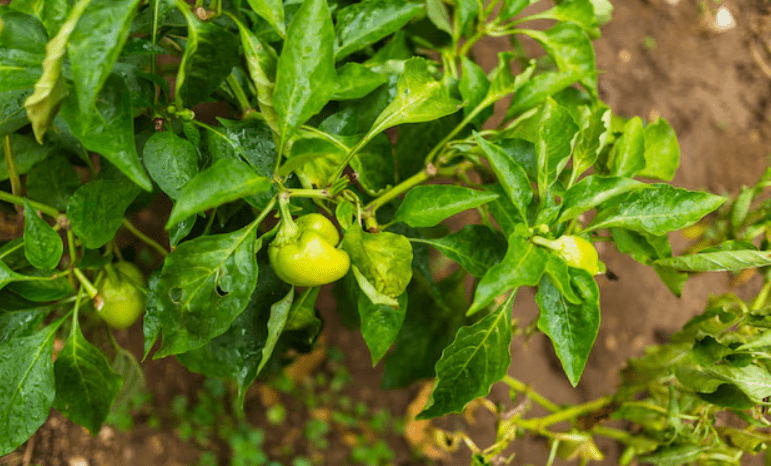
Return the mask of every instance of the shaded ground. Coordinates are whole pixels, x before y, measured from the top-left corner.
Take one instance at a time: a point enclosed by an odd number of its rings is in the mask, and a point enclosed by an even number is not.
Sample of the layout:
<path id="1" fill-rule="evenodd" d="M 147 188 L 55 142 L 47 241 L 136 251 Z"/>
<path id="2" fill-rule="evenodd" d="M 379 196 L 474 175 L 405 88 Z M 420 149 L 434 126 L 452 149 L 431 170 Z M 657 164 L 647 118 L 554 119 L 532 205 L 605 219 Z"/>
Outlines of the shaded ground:
<path id="1" fill-rule="evenodd" d="M 723 1 L 735 20 L 735 27 L 719 33 L 709 12 L 720 6 L 714 1 L 699 2 L 668 0 L 616 0 L 613 20 L 603 30 L 603 37 L 596 42 L 598 68 L 606 72 L 599 77 L 600 93 L 617 114 L 666 118 L 678 134 L 681 146 L 681 167 L 674 181 L 675 185 L 721 193 L 736 194 L 742 185 L 752 184 L 765 167 L 771 146 L 771 131 L 768 122 L 771 99 L 771 41 L 771 4 L 763 0 Z M 616 282 L 599 277 L 603 318 L 599 336 L 580 385 L 574 390 L 565 379 L 545 337 L 536 336 L 527 347 L 518 339 L 512 346 L 513 364 L 509 373 L 532 384 L 541 394 L 559 403 L 582 402 L 614 391 L 618 371 L 628 357 L 642 354 L 644 346 L 661 342 L 703 307 L 709 294 L 729 290 L 729 276 L 720 273 L 690 280 L 681 299 L 672 296 L 653 271 L 621 255 L 611 247 L 600 250 L 601 257 L 619 278 Z M 219 442 L 203 447 L 181 440 L 170 408 L 177 393 L 195 400 L 203 379 L 182 369 L 172 358 L 143 363 L 154 408 L 135 415 L 136 428 L 129 433 L 108 428 L 95 438 L 55 413 L 30 442 L 0 460 L 0 465 L 106 465 L 141 464 L 145 466 L 197 465 L 199 452 L 209 449 L 224 462 L 229 447 Z M 339 408 L 335 400 L 345 397 L 365 403 L 368 414 L 383 410 L 402 417 L 421 387 L 385 392 L 378 391 L 381 368 L 371 368 L 367 349 L 360 335 L 342 328 L 329 298 L 319 304 L 326 319 L 325 335 L 330 346 L 342 349 L 345 364 L 309 360 L 309 367 L 297 369 L 300 374 L 323 374 L 331 381 L 343 366 L 353 381 L 346 383 L 327 405 L 322 402 L 315 408 L 294 403 L 291 396 L 253 389 L 247 398 L 247 420 L 266 433 L 264 449 L 284 464 L 291 455 L 313 456 L 303 427 L 312 419 L 323 419 Z M 344 429 L 332 422 L 322 463 L 328 465 L 350 465 L 351 445 L 368 443 L 373 435 L 361 426 Z M 514 465 L 544 464 L 549 452 L 538 440 L 522 440 L 513 444 Z M 443 419 L 444 426 L 463 429 L 483 447 L 490 443 L 494 428 L 490 415 L 480 414 L 475 425 L 469 426 L 457 419 Z M 405 439 L 391 433 L 386 437 L 394 454 L 393 464 L 420 465 Z M 515 315 L 523 325 L 537 316 L 532 293 L 523 291 L 516 300 Z M 137 355 L 141 354 L 141 327 L 137 326 L 118 335 L 119 341 Z M 266 418 L 275 394 L 287 409 L 286 420 L 277 428 Z M 436 464 L 468 465 L 468 450 L 462 447 L 457 455 Z M 479 56 L 495 58 L 495 48 L 505 44 L 487 43 L 476 49 Z M 616 464 L 617 448 L 612 443 L 600 444 L 607 457 L 606 464 Z M 508 391 L 496 385 L 490 398 L 507 403 Z M 154 218 L 136 219 L 142 230 L 153 231 Z M 745 297 L 751 294 L 756 281 L 734 291 Z M 682 237 L 671 237 L 676 253 L 686 245 Z"/>

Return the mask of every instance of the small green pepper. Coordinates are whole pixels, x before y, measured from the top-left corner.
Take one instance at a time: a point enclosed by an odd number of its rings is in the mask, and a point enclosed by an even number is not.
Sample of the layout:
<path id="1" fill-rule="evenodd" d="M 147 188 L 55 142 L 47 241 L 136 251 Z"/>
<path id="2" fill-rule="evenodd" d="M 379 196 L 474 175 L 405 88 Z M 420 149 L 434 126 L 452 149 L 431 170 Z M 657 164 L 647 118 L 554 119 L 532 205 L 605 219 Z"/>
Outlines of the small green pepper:
<path id="1" fill-rule="evenodd" d="M 303 287 L 309 287 L 318 286 L 333 282 L 345 276 L 350 266 L 350 258 L 346 252 L 335 247 L 340 239 L 337 230 L 330 220 L 318 213 L 312 213 L 301 217 L 294 221 L 288 220 L 274 242 L 269 245 L 268 254 L 271 265 L 279 278 L 292 285 Z"/>
<path id="2" fill-rule="evenodd" d="M 145 311 L 145 292 L 141 289 L 146 287 L 146 281 L 144 276 L 137 266 L 129 262 L 119 262 L 106 266 L 112 268 L 96 284 L 99 294 L 103 301 L 102 307 L 96 313 L 111 327 L 119 329 L 129 328 Z"/>
<path id="3" fill-rule="evenodd" d="M 571 266 L 583 269 L 594 275 L 604 272 L 604 266 L 599 260 L 598 254 L 591 242 L 580 236 L 574 235 L 564 235 L 554 240 L 548 240 L 544 238 L 534 237 L 533 242 L 553 250 L 559 254 L 561 258 Z"/>

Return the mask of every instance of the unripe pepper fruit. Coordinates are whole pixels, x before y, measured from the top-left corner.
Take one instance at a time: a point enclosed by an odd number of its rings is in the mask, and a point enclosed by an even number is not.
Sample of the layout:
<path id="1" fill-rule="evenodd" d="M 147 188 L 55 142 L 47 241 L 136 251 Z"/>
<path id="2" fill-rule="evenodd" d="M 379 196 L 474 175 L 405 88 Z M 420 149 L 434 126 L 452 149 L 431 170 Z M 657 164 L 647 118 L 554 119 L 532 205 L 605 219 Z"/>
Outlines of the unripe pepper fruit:
<path id="1" fill-rule="evenodd" d="M 96 284 L 99 293 L 104 303 L 97 313 L 110 327 L 120 329 L 128 328 L 144 313 L 146 296 L 142 288 L 146 287 L 146 281 L 144 276 L 137 266 L 130 262 L 117 262 L 106 267 L 112 267 Z"/>
<path id="2" fill-rule="evenodd" d="M 533 242 L 537 244 L 553 250 L 570 266 L 583 269 L 594 275 L 605 272 L 605 267 L 599 260 L 597 251 L 591 242 L 578 235 L 564 235 L 554 240 L 550 240 L 539 237 L 534 237 Z"/>
<path id="3" fill-rule="evenodd" d="M 319 286 L 336 281 L 344 276 L 350 267 L 350 258 L 346 252 L 336 247 L 340 240 L 338 232 L 330 220 L 318 213 L 311 213 L 292 221 L 281 220 L 285 223 L 274 241 L 268 246 L 268 256 L 271 264 L 278 277 L 290 284 L 301 287 L 308 287 Z"/>

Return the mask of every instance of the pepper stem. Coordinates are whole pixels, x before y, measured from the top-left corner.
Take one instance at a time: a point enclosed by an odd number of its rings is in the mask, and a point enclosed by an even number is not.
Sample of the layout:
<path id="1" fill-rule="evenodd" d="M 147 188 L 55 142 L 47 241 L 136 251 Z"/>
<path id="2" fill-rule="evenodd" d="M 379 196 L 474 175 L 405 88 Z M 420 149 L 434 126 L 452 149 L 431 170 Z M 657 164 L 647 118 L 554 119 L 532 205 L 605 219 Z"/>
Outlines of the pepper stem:
<path id="1" fill-rule="evenodd" d="M 289 208 L 289 193 L 282 193 L 278 195 L 279 208 L 281 215 L 281 221 L 279 226 L 279 230 L 272 244 L 278 247 L 295 242 L 300 233 L 299 228 L 293 220 Z"/>

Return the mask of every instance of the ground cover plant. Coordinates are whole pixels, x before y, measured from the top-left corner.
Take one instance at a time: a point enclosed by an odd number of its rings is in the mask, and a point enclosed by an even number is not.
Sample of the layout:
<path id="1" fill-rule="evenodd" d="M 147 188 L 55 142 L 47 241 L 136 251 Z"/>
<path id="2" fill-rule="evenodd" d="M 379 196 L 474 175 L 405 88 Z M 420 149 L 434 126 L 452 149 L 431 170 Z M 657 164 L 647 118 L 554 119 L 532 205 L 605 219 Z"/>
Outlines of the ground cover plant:
<path id="1" fill-rule="evenodd" d="M 502 379 L 521 393 L 527 386 L 506 376 L 515 327 L 511 307 L 517 287 L 535 286 L 541 315 L 526 331 L 547 334 L 571 384 L 578 384 L 600 324 L 599 292 L 593 275 L 606 272 L 591 242 L 605 241 L 653 268 L 676 295 L 691 273 L 768 266 L 769 255 L 752 242 L 765 234 L 764 209 L 750 210 L 766 181 L 741 194 L 707 249 L 673 258 L 666 233 L 690 226 L 725 203 L 725 197 L 668 186 L 678 166 L 678 141 L 667 122 L 615 117 L 598 98 L 592 41 L 611 8 L 607 2 L 565 1 L 534 15 L 522 12 L 532 1 L 417 3 L 404 1 L 330 2 L 214 1 L 207 5 L 179 1 L 17 0 L 2 8 L 0 118 L 5 160 L 0 198 L 24 219 L 23 235 L 0 248 L 0 292 L 1 454 L 14 450 L 44 422 L 51 407 L 95 433 L 138 369 L 131 355 L 117 347 L 97 348 L 80 329 L 100 320 L 118 328 L 130 325 L 144 307 L 145 357 L 175 357 L 192 371 L 237 381 L 240 401 L 255 378 L 284 364 L 289 349 L 308 351 L 322 326 L 313 307 L 321 285 L 334 282 L 340 312 L 360 327 L 374 363 L 385 364 L 384 387 L 403 386 L 421 378 L 436 377 L 432 395 L 419 417 L 430 418 L 458 411 Z M 640 374 L 614 397 L 563 409 L 537 397 L 553 414 L 543 420 L 507 418 L 495 447 L 476 453 L 476 463 L 491 462 L 522 429 L 550 438 L 554 453 L 597 460 L 590 433 L 609 436 L 630 445 L 626 459 L 639 455 L 659 464 L 740 460 L 741 452 L 764 448 L 762 431 L 734 431 L 714 423 L 713 411 L 732 412 L 755 428 L 765 425 L 760 407 L 771 385 L 763 350 L 766 290 L 749 306 L 728 298 L 710 309 L 705 325 L 683 335 L 672 359 L 654 357 L 629 365 Z M 164 260 L 145 283 L 122 259 L 114 237 L 123 228 L 152 246 Z M 125 216 L 148 207 L 159 197 L 173 202 L 167 225 L 169 250 L 137 230 Z M 485 37 L 511 36 L 512 51 L 499 54 L 496 68 L 482 71 L 470 52 Z M 600 408 L 646 427 L 647 436 L 629 435 L 578 420 Z M 438 282 L 429 266 L 429 247 L 461 265 L 456 273 Z M 214 124 L 201 121 L 192 109 L 207 101 L 223 103 L 227 110 Z M 452 234 L 441 228 L 442 221 L 466 211 L 480 214 Z M 522 40 L 535 40 L 546 54 L 533 61 L 523 54 Z M 546 427 L 571 419 L 573 431 L 550 432 Z M 504 100 L 504 113 L 491 122 L 493 104 Z M 634 406 L 637 392 L 645 392 L 653 401 Z M 475 278 L 470 301 L 464 294 L 468 275 Z M 52 362 L 56 337 L 67 340 Z"/>

